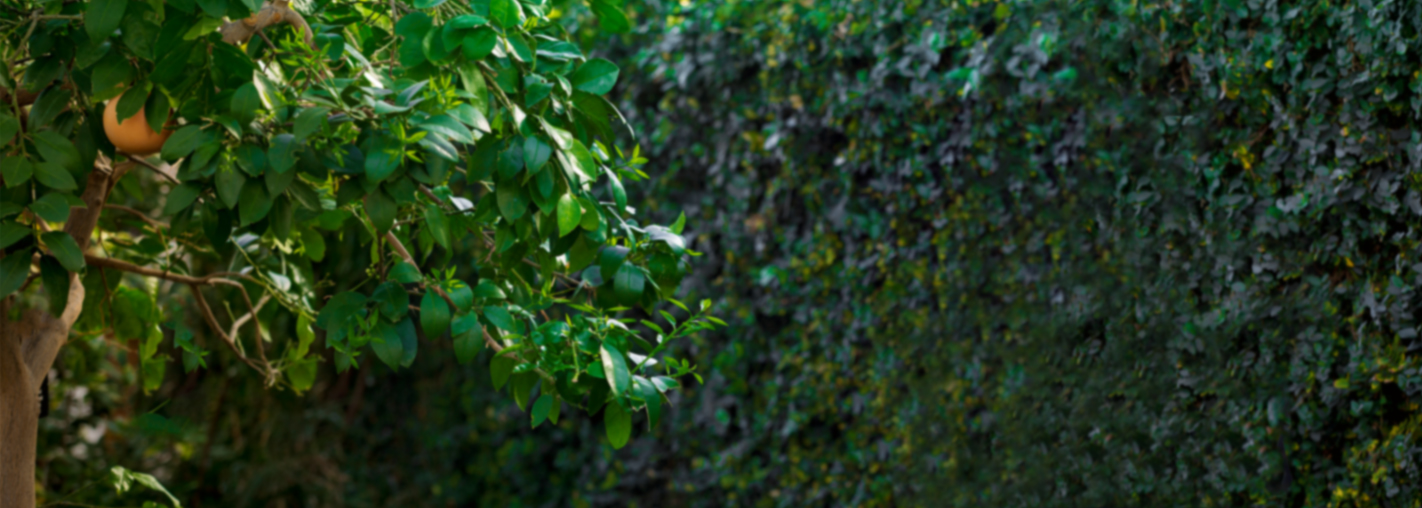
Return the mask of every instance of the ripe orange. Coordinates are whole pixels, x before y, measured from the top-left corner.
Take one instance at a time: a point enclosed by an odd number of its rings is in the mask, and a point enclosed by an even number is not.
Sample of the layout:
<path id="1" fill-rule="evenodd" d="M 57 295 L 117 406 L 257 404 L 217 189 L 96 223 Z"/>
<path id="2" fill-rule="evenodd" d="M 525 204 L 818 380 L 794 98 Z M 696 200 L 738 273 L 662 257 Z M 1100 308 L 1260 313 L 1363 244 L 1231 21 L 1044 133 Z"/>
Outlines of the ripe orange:
<path id="1" fill-rule="evenodd" d="M 134 115 L 124 119 L 123 123 L 117 122 L 117 106 L 122 96 L 122 94 L 109 100 L 106 107 L 103 120 L 105 134 L 118 151 L 137 156 L 144 156 L 158 152 L 173 131 L 171 128 L 165 128 L 162 133 L 155 132 L 150 128 L 146 119 L 145 112 L 142 108 Z M 170 120 L 169 126 L 173 125 Z"/>

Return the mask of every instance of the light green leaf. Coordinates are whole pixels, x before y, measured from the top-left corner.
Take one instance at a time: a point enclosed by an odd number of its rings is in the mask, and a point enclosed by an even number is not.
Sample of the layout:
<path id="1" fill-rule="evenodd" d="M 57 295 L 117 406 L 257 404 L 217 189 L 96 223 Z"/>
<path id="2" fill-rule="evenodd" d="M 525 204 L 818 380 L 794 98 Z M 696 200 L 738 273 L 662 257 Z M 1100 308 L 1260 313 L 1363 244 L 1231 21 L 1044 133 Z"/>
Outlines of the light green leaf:
<path id="1" fill-rule="evenodd" d="M 619 68 L 610 61 L 599 58 L 595 58 L 588 61 L 578 68 L 570 78 L 575 89 L 598 95 L 606 94 L 613 88 L 617 81 L 619 74 Z"/>
<path id="2" fill-rule="evenodd" d="M 483 315 L 490 323 L 499 328 L 506 331 L 515 332 L 519 331 L 511 314 L 503 306 L 487 306 L 483 308 Z"/>
<path id="3" fill-rule="evenodd" d="M 565 236 L 579 228 L 582 220 L 582 206 L 572 194 L 568 193 L 563 195 L 558 199 L 557 210 L 557 219 L 561 236 Z"/>
<path id="4" fill-rule="evenodd" d="M 610 388 L 614 394 L 620 397 L 629 390 L 630 374 L 624 358 L 621 352 L 605 343 L 600 348 L 601 365 L 606 376 Z"/>
<path id="5" fill-rule="evenodd" d="M 630 439 L 631 427 L 630 415 L 626 411 L 619 403 L 609 403 L 604 410 L 604 420 L 607 436 L 614 449 L 619 449 L 626 445 Z"/>
<path id="6" fill-rule="evenodd" d="M 623 10 L 620 4 L 610 0 L 591 0 L 591 5 L 592 9 L 599 19 L 600 26 L 605 30 L 614 34 L 627 33 L 631 27 L 630 21 Z"/>

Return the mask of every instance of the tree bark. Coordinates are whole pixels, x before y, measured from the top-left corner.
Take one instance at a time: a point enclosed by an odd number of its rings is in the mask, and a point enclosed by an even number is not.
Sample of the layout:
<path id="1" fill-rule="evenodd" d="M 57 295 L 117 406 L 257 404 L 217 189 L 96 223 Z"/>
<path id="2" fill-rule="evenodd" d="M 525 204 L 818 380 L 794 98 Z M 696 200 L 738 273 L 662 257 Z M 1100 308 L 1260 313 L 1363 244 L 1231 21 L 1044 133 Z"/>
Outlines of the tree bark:
<path id="1" fill-rule="evenodd" d="M 39 407 L 39 386 L 51 368 L 72 327 L 82 310 L 85 290 L 77 273 L 70 275 L 66 305 L 59 316 L 52 316 L 40 308 L 18 310 L 18 319 L 11 320 L 15 297 L 0 299 L 0 508 L 33 508 L 35 504 L 35 475 Z M 88 206 L 72 208 L 65 230 L 73 236 L 81 251 L 86 249 L 112 185 L 122 171 L 114 172 L 105 167 L 95 167 L 91 172 L 81 198 Z"/>

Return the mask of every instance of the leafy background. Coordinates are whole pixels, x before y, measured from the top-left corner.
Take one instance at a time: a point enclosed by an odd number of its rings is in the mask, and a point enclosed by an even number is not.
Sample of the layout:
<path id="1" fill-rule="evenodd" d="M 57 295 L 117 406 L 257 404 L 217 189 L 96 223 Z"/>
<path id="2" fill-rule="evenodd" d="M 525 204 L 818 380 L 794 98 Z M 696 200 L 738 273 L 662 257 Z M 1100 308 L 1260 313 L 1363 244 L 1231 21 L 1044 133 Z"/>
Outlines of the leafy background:
<path id="1" fill-rule="evenodd" d="M 431 505 L 618 506 L 1413 506 L 1419 501 L 1418 390 L 1415 229 L 1422 215 L 1419 44 L 1422 4 L 1388 1 L 1023 2 L 651 1 L 627 7 L 635 29 L 623 37 L 598 36 L 585 6 L 561 3 L 568 29 L 583 36 L 584 50 L 619 62 L 623 77 L 614 91 L 638 134 L 654 180 L 631 198 L 664 222 L 686 212 L 692 248 L 703 253 L 686 293 L 715 300 L 729 328 L 700 337 L 680 351 L 710 371 L 673 401 L 665 422 L 616 453 L 600 439 L 598 422 L 582 416 L 529 430 L 525 414 L 494 392 L 484 371 L 428 360 L 395 375 L 371 368 L 322 379 L 307 396 L 263 390 L 256 379 L 223 369 L 170 378 L 150 397 L 133 392 L 134 371 L 81 347 L 68 351 L 58 387 L 70 396 L 43 425 L 45 487 L 66 494 L 116 464 L 153 473 L 193 506 Z M 93 486 L 77 495 L 100 500 L 110 492 Z"/>

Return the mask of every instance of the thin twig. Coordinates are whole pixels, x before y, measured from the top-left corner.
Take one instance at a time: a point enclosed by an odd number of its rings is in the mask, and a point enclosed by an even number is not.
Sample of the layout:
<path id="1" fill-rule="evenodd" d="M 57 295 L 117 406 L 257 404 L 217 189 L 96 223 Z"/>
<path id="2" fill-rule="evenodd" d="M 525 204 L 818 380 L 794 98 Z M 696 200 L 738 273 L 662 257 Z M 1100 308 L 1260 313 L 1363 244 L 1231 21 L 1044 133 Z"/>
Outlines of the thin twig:
<path id="1" fill-rule="evenodd" d="M 174 175 L 171 175 L 164 171 L 159 167 L 146 160 L 134 155 L 121 152 L 119 153 L 129 158 L 129 160 L 145 167 L 164 177 L 174 184 L 182 184 Z"/>

